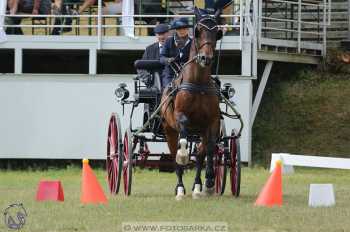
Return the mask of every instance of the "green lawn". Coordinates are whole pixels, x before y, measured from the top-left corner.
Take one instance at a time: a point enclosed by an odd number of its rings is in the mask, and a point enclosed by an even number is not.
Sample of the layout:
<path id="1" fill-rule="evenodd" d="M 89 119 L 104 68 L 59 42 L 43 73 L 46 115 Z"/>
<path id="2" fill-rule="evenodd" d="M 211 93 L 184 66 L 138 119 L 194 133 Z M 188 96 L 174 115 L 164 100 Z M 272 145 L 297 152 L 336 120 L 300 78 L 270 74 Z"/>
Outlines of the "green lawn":
<path id="1" fill-rule="evenodd" d="M 318 169 L 297 169 L 294 175 L 283 176 L 284 205 L 280 207 L 268 208 L 255 207 L 254 202 L 259 191 L 269 176 L 268 170 L 256 168 L 243 168 L 242 175 L 241 196 L 237 199 L 233 198 L 227 189 L 226 194 L 220 197 L 216 196 L 193 201 L 190 196 L 190 191 L 194 176 L 194 171 L 185 173 L 185 182 L 188 193 L 186 199 L 180 202 L 175 201 L 173 193 L 176 180 L 175 174 L 161 173 L 157 171 L 137 170 L 134 176 L 132 196 L 128 197 L 121 195 L 115 197 L 108 194 L 109 201 L 108 205 L 80 205 L 80 190 L 81 170 L 77 168 L 71 168 L 66 170 L 32 171 L 0 171 L 0 206 L 2 211 L 11 203 L 22 202 L 28 212 L 27 222 L 22 231 L 44 232 L 53 231 L 121 231 L 121 223 L 133 221 L 184 221 L 188 222 L 211 221 L 227 222 L 231 231 L 346 231 L 350 229 L 349 217 L 350 213 L 350 173 L 346 171 Z M 333 183 L 335 187 L 336 199 L 336 206 L 331 208 L 309 208 L 307 204 L 308 200 L 308 189 L 310 183 Z M 54 202 L 36 202 L 35 197 L 37 185 L 40 179 L 61 179 L 63 186 L 66 200 L 62 203 Z M 104 170 L 95 170 L 97 175 L 107 194 L 105 174 Z M 8 231 L 1 218 L 0 223 L 0 231 Z"/>

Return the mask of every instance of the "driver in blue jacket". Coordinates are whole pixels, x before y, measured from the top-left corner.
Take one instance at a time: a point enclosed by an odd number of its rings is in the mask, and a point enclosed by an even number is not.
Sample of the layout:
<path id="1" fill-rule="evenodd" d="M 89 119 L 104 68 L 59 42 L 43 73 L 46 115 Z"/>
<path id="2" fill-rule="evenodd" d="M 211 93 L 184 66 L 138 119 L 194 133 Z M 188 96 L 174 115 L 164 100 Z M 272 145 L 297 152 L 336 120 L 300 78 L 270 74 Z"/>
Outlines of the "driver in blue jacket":
<path id="1" fill-rule="evenodd" d="M 162 88 L 164 89 L 173 79 L 180 70 L 181 66 L 185 64 L 189 59 L 191 45 L 192 39 L 189 35 L 189 30 L 190 26 L 187 18 L 179 18 L 172 21 L 170 29 L 175 31 L 174 35 L 166 40 L 165 43 L 160 52 L 160 62 L 165 65 L 162 76 Z"/>

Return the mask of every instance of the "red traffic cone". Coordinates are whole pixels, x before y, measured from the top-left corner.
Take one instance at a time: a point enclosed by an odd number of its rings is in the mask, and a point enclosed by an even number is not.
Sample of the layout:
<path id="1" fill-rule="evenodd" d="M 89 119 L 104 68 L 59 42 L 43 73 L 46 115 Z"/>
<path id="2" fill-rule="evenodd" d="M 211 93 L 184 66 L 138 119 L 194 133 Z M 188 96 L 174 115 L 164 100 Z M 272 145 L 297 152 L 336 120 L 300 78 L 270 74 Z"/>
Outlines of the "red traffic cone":
<path id="1" fill-rule="evenodd" d="M 82 182 L 81 202 L 84 204 L 91 203 L 107 203 L 107 199 L 104 193 L 102 188 L 99 183 L 96 177 L 88 163 L 88 159 L 84 159 L 83 161 Z"/>
<path id="2" fill-rule="evenodd" d="M 64 201 L 64 195 L 62 186 L 60 181 L 40 181 L 38 187 L 37 193 L 36 196 L 36 200 L 39 201 L 51 200 L 56 201 Z"/>
<path id="3" fill-rule="evenodd" d="M 256 206 L 262 206 L 273 207 L 271 206 L 277 205 L 281 206 L 282 204 L 282 171 L 281 162 L 282 161 L 278 160 L 272 174 L 271 175 L 260 193 L 255 203 Z"/>

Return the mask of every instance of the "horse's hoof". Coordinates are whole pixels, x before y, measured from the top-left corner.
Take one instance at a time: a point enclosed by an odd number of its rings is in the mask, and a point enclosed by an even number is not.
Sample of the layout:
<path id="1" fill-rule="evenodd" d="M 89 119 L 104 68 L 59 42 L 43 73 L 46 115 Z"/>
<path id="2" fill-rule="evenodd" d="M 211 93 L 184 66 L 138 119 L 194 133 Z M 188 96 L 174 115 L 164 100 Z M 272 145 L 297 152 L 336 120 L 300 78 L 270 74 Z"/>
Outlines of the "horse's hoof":
<path id="1" fill-rule="evenodd" d="M 185 196 L 185 191 L 183 187 L 181 186 L 180 185 L 177 189 L 176 197 L 174 198 L 178 201 L 181 201 Z"/>
<path id="2" fill-rule="evenodd" d="M 187 144 L 187 140 L 183 138 L 179 140 L 180 145 L 180 149 L 178 149 L 176 156 L 176 163 L 180 165 L 187 165 L 189 162 L 189 156 L 188 152 L 186 148 Z"/>
<path id="3" fill-rule="evenodd" d="M 205 186 L 204 188 L 203 195 L 206 196 L 210 196 L 214 195 L 215 191 L 215 187 L 214 186 L 209 188 Z"/>
<path id="4" fill-rule="evenodd" d="M 175 197 L 176 201 L 180 201 L 184 199 L 185 197 L 185 195 L 178 195 Z"/>
<path id="5" fill-rule="evenodd" d="M 193 199 L 197 199 L 201 198 L 202 193 L 201 192 L 201 188 L 200 184 L 195 184 L 194 189 L 192 193 L 192 197 Z"/>

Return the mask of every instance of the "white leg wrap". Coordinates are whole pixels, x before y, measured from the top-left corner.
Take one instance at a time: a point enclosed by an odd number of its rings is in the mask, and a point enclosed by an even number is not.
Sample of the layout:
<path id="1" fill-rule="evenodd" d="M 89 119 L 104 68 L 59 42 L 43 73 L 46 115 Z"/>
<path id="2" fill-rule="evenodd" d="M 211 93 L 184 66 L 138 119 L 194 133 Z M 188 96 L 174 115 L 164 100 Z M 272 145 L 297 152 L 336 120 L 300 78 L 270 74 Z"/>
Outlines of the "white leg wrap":
<path id="1" fill-rule="evenodd" d="M 177 192 L 176 199 L 177 200 L 179 201 L 183 199 L 185 195 L 184 192 L 184 188 L 180 186 L 180 187 L 177 188 Z"/>
<path id="2" fill-rule="evenodd" d="M 176 163 L 180 165 L 184 165 L 188 164 L 189 160 L 189 156 L 188 152 L 186 148 L 187 144 L 187 139 L 182 138 L 179 142 L 180 144 L 180 149 L 178 149 L 176 156 Z"/>
<path id="3" fill-rule="evenodd" d="M 192 198 L 195 199 L 199 199 L 201 195 L 201 191 L 200 184 L 195 184 L 194 189 L 192 194 Z"/>

